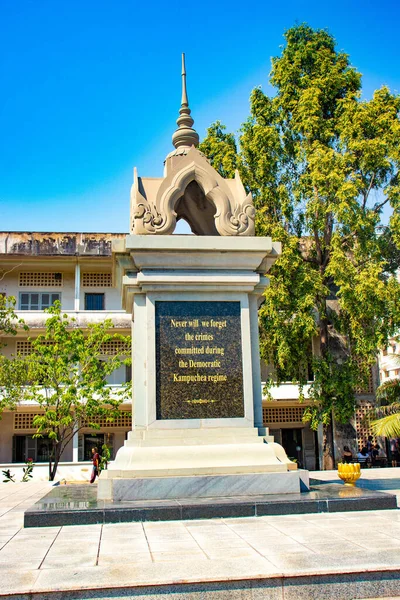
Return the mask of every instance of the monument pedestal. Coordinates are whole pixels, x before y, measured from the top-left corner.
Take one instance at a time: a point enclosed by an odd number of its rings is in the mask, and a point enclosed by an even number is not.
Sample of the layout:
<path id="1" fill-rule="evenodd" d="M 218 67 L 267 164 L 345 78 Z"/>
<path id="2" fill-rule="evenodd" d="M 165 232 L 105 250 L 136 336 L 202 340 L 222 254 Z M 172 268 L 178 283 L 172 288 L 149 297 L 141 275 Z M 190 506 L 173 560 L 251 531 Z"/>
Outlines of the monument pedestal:
<path id="1" fill-rule="evenodd" d="M 308 488 L 308 472 L 296 470 L 296 465 L 289 460 L 281 446 L 273 442 L 273 438 L 260 436 L 255 428 L 217 428 L 211 429 L 136 430 L 131 432 L 128 439 L 107 471 L 102 472 L 98 485 L 98 498 L 119 501 L 174 499 L 179 498 L 209 498 L 287 493 L 297 493 Z"/>
<path id="2" fill-rule="evenodd" d="M 98 499 L 120 501 L 223 497 L 230 496 L 296 493 L 308 488 L 308 474 L 297 467 L 263 427 L 258 328 L 258 308 L 262 293 L 269 283 L 265 275 L 279 253 L 281 247 L 268 238 L 196 236 L 132 236 L 114 247 L 117 279 L 122 281 L 123 305 L 133 314 L 133 430 L 107 471 L 101 474 L 98 486 Z"/>

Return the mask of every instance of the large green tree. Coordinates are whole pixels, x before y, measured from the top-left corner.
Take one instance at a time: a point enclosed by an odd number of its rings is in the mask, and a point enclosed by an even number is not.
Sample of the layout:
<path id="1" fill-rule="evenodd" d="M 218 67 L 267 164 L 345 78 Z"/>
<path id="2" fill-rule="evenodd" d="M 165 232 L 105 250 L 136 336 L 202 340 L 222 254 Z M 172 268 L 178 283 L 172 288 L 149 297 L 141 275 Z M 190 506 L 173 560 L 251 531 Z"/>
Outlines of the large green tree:
<path id="1" fill-rule="evenodd" d="M 348 55 L 337 51 L 333 37 L 326 30 L 315 30 L 303 23 L 287 31 L 281 56 L 273 58 L 270 81 L 276 92 L 271 98 L 258 88 L 251 93 L 251 115 L 240 131 L 239 151 L 233 152 L 234 138 L 218 123 L 211 127 L 200 148 L 222 174 L 231 176 L 237 166 L 247 188 L 252 192 L 257 210 L 256 234 L 283 241 L 283 251 L 270 273 L 270 282 L 260 314 L 262 358 L 275 366 L 269 385 L 290 380 L 306 383 L 310 343 L 314 343 L 313 371 L 315 376 L 310 391 L 312 403 L 304 413 L 314 429 L 321 421 L 324 426 L 324 467 L 333 467 L 332 413 L 338 421 L 346 422 L 355 410 L 355 390 L 364 384 L 371 364 L 376 360 L 377 348 L 384 346 L 400 322 L 399 285 L 394 274 L 399 265 L 400 229 L 400 124 L 399 120 L 400 98 L 384 87 L 376 91 L 371 100 L 363 100 L 361 94 L 361 75 L 351 66 Z M 389 225 L 382 224 L 382 213 L 386 205 L 393 207 Z"/>
<path id="2" fill-rule="evenodd" d="M 3 378 L 3 405 L 14 410 L 20 401 L 32 401 L 40 408 L 40 413 L 34 417 L 33 424 L 36 430 L 35 437 L 45 437 L 50 440 L 49 479 L 54 480 L 62 453 L 75 435 L 83 428 L 99 429 L 98 419 L 105 418 L 111 422 L 118 418 L 120 404 L 130 398 L 130 382 L 117 390 L 107 384 L 107 376 L 124 364 L 130 364 L 130 338 L 112 332 L 113 325 L 111 320 L 89 325 L 85 330 L 77 327 L 75 321 L 62 312 L 58 302 L 45 311 L 50 314 L 45 326 L 45 333 L 31 339 L 32 353 L 26 357 L 15 357 L 11 360 L 7 360 Z M 108 348 L 116 346 L 115 342 L 123 342 L 119 351 L 109 352 Z"/>

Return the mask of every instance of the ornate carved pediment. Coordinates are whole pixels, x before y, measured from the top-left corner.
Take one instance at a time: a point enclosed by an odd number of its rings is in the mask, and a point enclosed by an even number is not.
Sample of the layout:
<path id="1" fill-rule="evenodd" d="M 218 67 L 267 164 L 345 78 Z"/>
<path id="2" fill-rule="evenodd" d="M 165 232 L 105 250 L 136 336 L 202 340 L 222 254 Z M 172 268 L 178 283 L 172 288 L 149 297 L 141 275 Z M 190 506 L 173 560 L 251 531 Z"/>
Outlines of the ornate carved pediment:
<path id="1" fill-rule="evenodd" d="M 135 174 L 131 194 L 132 234 L 173 234 L 178 219 L 185 218 L 196 235 L 254 235 L 254 222 L 255 212 L 251 195 L 246 193 L 237 171 L 233 180 L 224 180 L 202 154 L 193 145 L 187 153 L 180 156 L 178 161 L 174 162 L 174 168 L 168 170 L 165 178 L 156 180 L 142 179 Z"/>
<path id="2" fill-rule="evenodd" d="M 131 233 L 139 235 L 148 234 L 168 235 L 173 233 L 179 219 L 186 220 L 196 235 L 233 236 L 254 236 L 255 232 L 254 224 L 255 212 L 251 195 L 246 192 L 237 171 L 233 179 L 223 179 L 196 147 L 199 142 L 199 137 L 193 126 L 194 122 L 192 117 L 187 94 L 185 60 L 182 54 L 182 99 L 177 122 L 178 128 L 171 137 L 175 149 L 165 160 L 165 177 L 159 179 L 139 178 L 135 168 L 133 185 L 131 191 Z"/>

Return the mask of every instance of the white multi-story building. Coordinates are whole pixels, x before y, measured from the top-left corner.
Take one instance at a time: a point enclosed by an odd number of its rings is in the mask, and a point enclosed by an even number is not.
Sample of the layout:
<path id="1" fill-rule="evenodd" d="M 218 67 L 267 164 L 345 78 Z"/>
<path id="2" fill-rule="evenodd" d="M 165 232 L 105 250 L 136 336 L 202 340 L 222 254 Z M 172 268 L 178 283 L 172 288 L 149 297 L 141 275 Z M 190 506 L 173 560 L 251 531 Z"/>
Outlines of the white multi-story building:
<path id="1" fill-rule="evenodd" d="M 380 352 L 380 380 L 382 384 L 389 379 L 396 379 L 400 378 L 400 338 L 398 336 L 391 339 L 387 347 Z"/>
<path id="2" fill-rule="evenodd" d="M 75 319 L 78 326 L 84 328 L 90 323 L 100 322 L 107 318 L 112 319 L 116 331 L 125 335 L 131 335 L 131 318 L 121 308 L 120 292 L 113 286 L 111 245 L 113 239 L 123 238 L 125 234 L 81 233 L 39 233 L 1 232 L 0 237 L 0 293 L 16 298 L 17 313 L 29 327 L 28 333 L 20 328 L 16 336 L 4 337 L 1 341 L 6 344 L 1 351 L 8 356 L 31 353 L 31 345 L 28 339 L 43 332 L 46 316 L 45 309 L 59 299 L 64 312 Z M 38 463 L 48 461 L 48 444 L 46 438 L 32 438 L 35 431 L 32 422 L 39 409 L 34 405 L 21 403 L 15 411 L 4 411 L 0 423 L 0 464 L 24 462 L 28 457 Z M 100 430 L 82 429 L 63 453 L 62 461 L 73 462 L 90 459 L 90 449 L 95 445 L 100 447 L 105 441 L 112 449 L 113 454 L 122 446 L 127 433 L 131 428 L 131 405 L 121 405 L 121 418 L 114 423 L 100 422 Z M 117 387 L 131 378 L 131 368 L 123 366 L 110 376 L 109 384 Z"/>

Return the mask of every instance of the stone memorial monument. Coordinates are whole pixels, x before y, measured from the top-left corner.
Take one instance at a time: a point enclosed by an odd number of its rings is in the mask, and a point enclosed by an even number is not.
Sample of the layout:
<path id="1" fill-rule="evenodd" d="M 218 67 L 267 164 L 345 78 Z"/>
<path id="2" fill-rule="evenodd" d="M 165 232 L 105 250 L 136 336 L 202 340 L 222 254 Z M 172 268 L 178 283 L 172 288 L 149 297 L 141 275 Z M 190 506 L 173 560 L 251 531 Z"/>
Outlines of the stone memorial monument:
<path id="1" fill-rule="evenodd" d="M 265 275 L 281 252 L 280 242 L 254 236 L 255 207 L 237 172 L 234 179 L 223 179 L 198 149 L 199 137 L 194 129 L 186 89 L 184 55 L 182 61 L 182 99 L 177 129 L 172 138 L 175 149 L 166 157 L 164 178 L 140 178 L 135 170 L 131 196 L 131 234 L 114 245 L 115 275 L 121 287 L 124 308 L 132 315 L 133 357 L 133 429 L 108 470 L 101 473 L 97 497 L 116 501 L 182 498 L 202 498 L 299 492 L 308 487 L 308 473 L 297 469 L 263 426 L 258 329 L 258 307 L 269 281 Z M 172 235 L 179 219 L 185 219 L 195 235 Z"/>

